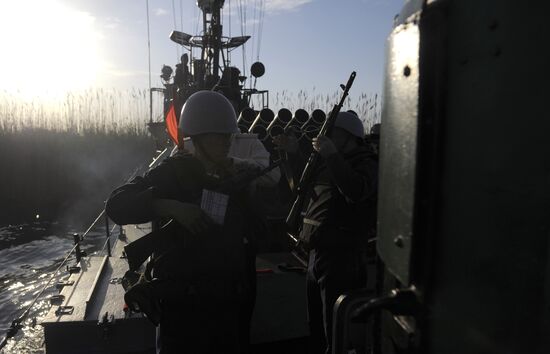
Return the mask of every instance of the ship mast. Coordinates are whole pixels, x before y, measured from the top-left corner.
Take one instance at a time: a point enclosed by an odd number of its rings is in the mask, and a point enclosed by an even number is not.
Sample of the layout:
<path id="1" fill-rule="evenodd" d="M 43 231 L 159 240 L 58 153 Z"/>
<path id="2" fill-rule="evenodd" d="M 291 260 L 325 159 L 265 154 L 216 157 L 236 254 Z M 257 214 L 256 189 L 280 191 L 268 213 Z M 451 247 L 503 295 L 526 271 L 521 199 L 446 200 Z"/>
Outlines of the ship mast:
<path id="1" fill-rule="evenodd" d="M 240 112 L 244 107 L 249 107 L 252 95 L 261 95 L 262 108 L 267 108 L 269 99 L 267 90 L 248 89 L 244 88 L 244 82 L 246 78 L 237 67 L 232 66 L 228 59 L 231 51 L 242 46 L 251 38 L 247 35 L 228 37 L 223 35 L 222 17 L 221 12 L 226 0 L 197 0 L 196 4 L 202 13 L 203 26 L 201 34 L 193 35 L 175 30 L 170 34 L 170 40 L 190 50 L 191 56 L 188 69 L 188 59 L 182 56 L 182 62 L 176 65 L 176 72 L 173 83 L 170 83 L 171 75 L 171 69 L 167 67 L 167 74 L 162 76 L 169 94 L 165 100 L 168 103 L 174 99 L 182 105 L 189 96 L 200 90 L 215 90 L 223 94 L 234 104 L 236 112 Z M 256 78 L 262 76 L 265 70 L 261 62 L 255 62 L 251 68 L 251 74 Z M 200 49 L 200 57 L 192 58 L 194 48 Z"/>
<path id="2" fill-rule="evenodd" d="M 206 61 L 207 67 L 207 72 L 213 77 L 217 79 L 220 77 L 220 54 L 222 50 L 222 33 L 223 33 L 221 21 L 221 9 L 223 6 L 225 0 L 198 0 L 197 4 L 203 13 L 203 33 L 202 42 L 203 42 L 201 58 Z"/>

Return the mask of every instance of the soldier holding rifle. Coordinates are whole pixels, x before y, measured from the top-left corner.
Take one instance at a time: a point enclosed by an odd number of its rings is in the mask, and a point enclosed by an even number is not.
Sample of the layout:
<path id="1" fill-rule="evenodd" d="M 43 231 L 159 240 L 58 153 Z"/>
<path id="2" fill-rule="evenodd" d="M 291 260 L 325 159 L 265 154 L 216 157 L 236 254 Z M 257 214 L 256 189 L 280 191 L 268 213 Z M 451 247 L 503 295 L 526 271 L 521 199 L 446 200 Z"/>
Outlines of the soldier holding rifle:
<path id="1" fill-rule="evenodd" d="M 250 220 L 253 215 L 247 181 L 267 171 L 248 161 L 229 157 L 232 135 L 239 132 L 235 112 L 230 102 L 221 94 L 210 91 L 200 91 L 189 97 L 182 109 L 178 137 L 190 136 L 195 147 L 193 155 L 183 151 L 165 160 L 146 174 L 115 190 L 107 202 L 106 211 L 110 218 L 118 224 L 131 224 L 172 219 L 155 237 L 153 244 L 157 246 L 152 264 L 153 279 L 149 282 L 132 287 L 125 296 L 128 305 L 146 313 L 153 323 L 160 323 L 158 342 L 160 353 L 241 353 L 247 351 L 251 315 L 255 297 L 255 271 L 254 256 L 250 248 L 255 231 Z M 130 261 L 129 245 L 126 249 Z"/>
<path id="2" fill-rule="evenodd" d="M 328 136 L 320 136 L 312 140 L 313 149 L 321 158 L 305 191 L 306 196 L 300 213 L 303 217 L 299 228 L 298 239 L 310 249 L 307 277 L 308 314 L 312 349 L 313 353 L 330 353 L 332 336 L 332 312 L 334 304 L 340 294 L 366 287 L 366 249 L 368 237 L 374 232 L 376 220 L 376 201 L 378 166 L 372 151 L 364 142 L 364 130 L 361 120 L 355 115 L 348 112 L 340 112 L 337 116 L 332 130 Z M 290 158 L 299 158 L 300 153 L 296 139 L 291 136 L 280 136 L 274 141 L 277 146 L 288 153 Z M 292 165 L 299 166 L 299 162 Z"/>

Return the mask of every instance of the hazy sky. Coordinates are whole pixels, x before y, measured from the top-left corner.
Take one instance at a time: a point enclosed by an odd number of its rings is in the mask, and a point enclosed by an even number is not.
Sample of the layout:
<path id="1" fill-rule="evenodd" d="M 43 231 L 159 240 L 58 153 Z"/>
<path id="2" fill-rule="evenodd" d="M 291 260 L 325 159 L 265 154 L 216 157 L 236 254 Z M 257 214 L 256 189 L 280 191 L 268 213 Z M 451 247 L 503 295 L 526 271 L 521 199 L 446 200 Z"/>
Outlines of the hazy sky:
<path id="1" fill-rule="evenodd" d="M 47 91 L 63 91 L 89 87 L 144 88 L 148 86 L 146 0 L 0 0 L 0 40 L 3 48 L 0 57 L 0 89 L 15 90 L 36 94 Z M 235 36 L 241 36 L 241 14 L 247 16 L 243 28 L 245 35 L 256 35 L 246 45 L 246 72 L 257 56 L 266 66 L 266 75 L 258 80 L 257 87 L 277 91 L 315 88 L 317 92 L 333 92 L 355 69 L 358 74 L 353 91 L 370 93 L 381 92 L 386 38 L 392 26 L 393 19 L 403 4 L 402 0 L 226 0 L 224 10 L 224 34 Z M 153 86 L 160 85 L 159 75 L 162 64 L 174 65 L 182 50 L 167 37 L 174 28 L 195 35 L 199 13 L 194 0 L 149 0 Z M 261 41 L 257 39 L 259 12 L 256 8 L 265 3 Z M 232 63 L 240 68 L 243 64 L 242 52 L 236 49 L 231 55 Z M 238 11 L 241 3 L 244 11 Z"/>

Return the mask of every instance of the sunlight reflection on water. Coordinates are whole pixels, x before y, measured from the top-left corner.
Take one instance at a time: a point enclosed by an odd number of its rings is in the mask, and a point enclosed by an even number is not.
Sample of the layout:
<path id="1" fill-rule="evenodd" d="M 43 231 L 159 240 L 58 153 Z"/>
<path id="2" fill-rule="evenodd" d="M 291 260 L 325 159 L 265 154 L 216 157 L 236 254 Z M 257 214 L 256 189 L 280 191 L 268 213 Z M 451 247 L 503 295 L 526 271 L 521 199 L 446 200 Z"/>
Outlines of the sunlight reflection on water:
<path id="1" fill-rule="evenodd" d="M 32 225 L 25 225 L 9 226 L 0 228 L 0 339 L 3 339 L 12 321 L 21 314 L 48 282 L 53 272 L 59 265 L 73 244 L 72 233 L 78 231 L 56 225 L 36 223 Z M 44 353 L 44 335 L 40 321 L 48 312 L 50 308 L 49 297 L 58 293 L 53 285 L 65 276 L 64 272 L 60 273 L 54 279 L 42 296 L 34 305 L 15 338 L 9 341 L 2 353 L 7 354 L 25 353 L 40 354 Z M 104 232 L 90 233 L 83 245 L 83 249 L 97 249 L 104 239 Z"/>

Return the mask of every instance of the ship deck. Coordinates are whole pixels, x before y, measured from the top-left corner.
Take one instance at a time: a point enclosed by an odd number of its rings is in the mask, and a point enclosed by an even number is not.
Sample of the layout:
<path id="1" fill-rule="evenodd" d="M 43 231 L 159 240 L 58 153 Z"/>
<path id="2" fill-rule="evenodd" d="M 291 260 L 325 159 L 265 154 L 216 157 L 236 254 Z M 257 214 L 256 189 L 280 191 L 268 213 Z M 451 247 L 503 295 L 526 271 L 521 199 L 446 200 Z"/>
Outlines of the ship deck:
<path id="1" fill-rule="evenodd" d="M 111 256 L 103 255 L 93 255 L 82 258 L 78 265 L 80 270 L 67 276 L 64 280 L 74 284 L 63 286 L 60 292 L 61 298 L 52 307 L 40 324 L 44 327 L 45 345 L 47 354 L 84 353 L 155 353 L 155 328 L 142 314 L 124 311 L 124 290 L 120 282 L 128 267 L 127 261 L 122 257 L 124 246 L 151 231 L 150 224 L 125 226 L 123 236 L 116 237 L 111 249 Z M 301 352 L 308 334 L 306 312 L 305 275 L 299 272 L 282 271 L 278 264 L 300 265 L 289 253 L 267 253 L 257 256 L 258 280 L 256 305 L 252 321 L 251 338 L 255 352 L 261 353 L 282 352 Z M 296 350 L 291 350 L 288 346 L 292 346 Z"/>

